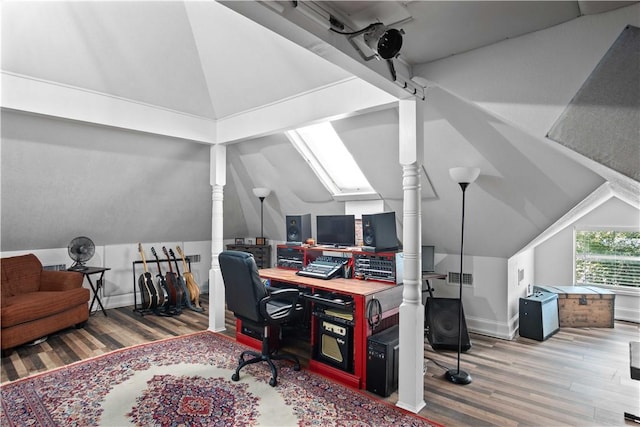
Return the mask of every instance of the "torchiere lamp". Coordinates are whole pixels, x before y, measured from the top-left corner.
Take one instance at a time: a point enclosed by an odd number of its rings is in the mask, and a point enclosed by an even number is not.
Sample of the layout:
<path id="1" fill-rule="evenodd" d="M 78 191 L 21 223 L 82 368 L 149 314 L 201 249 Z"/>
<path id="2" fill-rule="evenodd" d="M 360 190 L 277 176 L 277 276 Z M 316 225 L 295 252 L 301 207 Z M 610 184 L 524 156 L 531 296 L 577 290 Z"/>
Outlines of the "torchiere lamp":
<path id="1" fill-rule="evenodd" d="M 467 167 L 456 167 L 449 170 L 452 180 L 458 183 L 462 190 L 462 207 L 460 261 L 459 290 L 458 319 L 459 323 L 458 328 L 458 342 L 457 365 L 457 369 L 449 369 L 444 376 L 450 381 L 456 384 L 466 385 L 472 382 L 472 378 L 467 372 L 460 370 L 460 362 L 462 342 L 462 328 L 463 318 L 462 299 L 463 277 L 463 258 L 464 236 L 465 197 L 465 192 L 467 187 L 476 180 L 480 173 L 480 169 Z"/>
<path id="2" fill-rule="evenodd" d="M 265 198 L 271 193 L 270 189 L 262 187 L 253 189 L 253 194 L 260 199 L 261 207 L 261 230 L 259 239 L 262 241 L 260 242 L 256 238 L 256 244 L 265 244 L 263 228 L 263 203 Z"/>

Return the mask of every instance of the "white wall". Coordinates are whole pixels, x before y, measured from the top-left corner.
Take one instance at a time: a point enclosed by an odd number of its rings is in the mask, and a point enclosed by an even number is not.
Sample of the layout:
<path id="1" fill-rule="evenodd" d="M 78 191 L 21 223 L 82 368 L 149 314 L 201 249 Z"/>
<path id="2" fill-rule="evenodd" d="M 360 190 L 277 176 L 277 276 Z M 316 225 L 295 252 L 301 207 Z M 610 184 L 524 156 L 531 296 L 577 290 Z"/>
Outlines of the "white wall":
<path id="1" fill-rule="evenodd" d="M 535 248 L 535 284 L 569 286 L 575 284 L 574 277 L 573 242 L 574 228 L 605 227 L 628 229 L 640 229 L 640 210 L 616 198 L 612 198 L 543 242 Z M 616 319 L 640 322 L 640 290 L 636 289 L 622 290 L 611 288 L 617 292 L 615 303 L 616 307 L 615 314 Z"/>
<path id="2" fill-rule="evenodd" d="M 511 334 L 509 328 L 509 315 L 507 311 L 507 260 L 503 258 L 464 255 L 463 264 L 464 274 L 473 274 L 473 285 L 463 285 L 463 303 L 466 322 L 469 330 L 478 333 L 506 339 L 511 339 Z M 456 273 L 460 271 L 460 255 L 436 254 L 435 259 L 435 272 L 442 274 Z M 448 298 L 459 298 L 459 284 L 450 282 L 446 279 L 432 281 L 435 297 Z"/>
<path id="3" fill-rule="evenodd" d="M 141 261 L 137 242 L 117 245 L 96 246 L 96 253 L 86 265 L 91 266 L 111 268 L 104 274 L 104 286 L 99 295 L 105 308 L 114 308 L 134 305 L 134 292 L 138 292 L 136 297 L 138 305 L 141 301 L 137 285 L 137 279 L 144 270 L 142 264 L 135 265 L 135 275 L 133 261 Z M 186 256 L 200 255 L 200 262 L 191 263 L 191 271 L 203 294 L 209 290 L 208 274 L 211 263 L 211 245 L 210 241 L 174 242 L 142 242 L 148 269 L 155 278 L 158 271 L 156 263 L 150 249 L 154 247 L 160 259 L 165 259 L 161 246 L 172 248 L 179 261 L 180 273 L 184 272 L 182 262 L 175 246 L 180 245 Z M 0 257 L 16 256 L 31 253 L 35 254 L 44 266 L 64 264 L 68 267 L 73 263 L 68 254 L 67 248 L 54 248 L 52 249 L 39 249 L 1 252 Z M 166 263 L 160 263 L 165 274 L 168 269 Z M 98 275 L 92 275 L 92 280 L 95 286 Z M 85 279 L 84 287 L 91 288 Z M 96 310 L 97 304 L 92 307 Z"/>

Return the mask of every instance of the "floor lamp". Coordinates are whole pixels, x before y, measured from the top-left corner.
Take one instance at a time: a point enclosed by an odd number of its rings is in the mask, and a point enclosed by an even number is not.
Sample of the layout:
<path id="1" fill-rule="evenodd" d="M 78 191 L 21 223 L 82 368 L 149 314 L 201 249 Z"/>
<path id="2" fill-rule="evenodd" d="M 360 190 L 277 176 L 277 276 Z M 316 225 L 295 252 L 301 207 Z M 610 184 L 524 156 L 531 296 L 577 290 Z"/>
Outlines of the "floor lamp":
<path id="1" fill-rule="evenodd" d="M 260 199 L 261 207 L 261 228 L 260 237 L 256 239 L 256 245 L 264 245 L 265 243 L 263 228 L 263 205 L 264 199 L 271 193 L 271 189 L 260 187 L 258 188 L 254 188 L 253 191 L 254 195 Z"/>
<path id="2" fill-rule="evenodd" d="M 450 381 L 456 384 L 464 385 L 473 382 L 471 377 L 467 372 L 460 370 L 460 364 L 462 341 L 462 328 L 463 318 L 462 299 L 463 277 L 464 220 L 465 212 L 465 192 L 467 187 L 476 180 L 480 172 L 479 168 L 457 167 L 449 169 L 452 180 L 458 183 L 462 190 L 462 208 L 461 231 L 460 262 L 459 289 L 458 320 L 459 324 L 458 337 L 457 369 L 449 369 L 444 376 Z"/>

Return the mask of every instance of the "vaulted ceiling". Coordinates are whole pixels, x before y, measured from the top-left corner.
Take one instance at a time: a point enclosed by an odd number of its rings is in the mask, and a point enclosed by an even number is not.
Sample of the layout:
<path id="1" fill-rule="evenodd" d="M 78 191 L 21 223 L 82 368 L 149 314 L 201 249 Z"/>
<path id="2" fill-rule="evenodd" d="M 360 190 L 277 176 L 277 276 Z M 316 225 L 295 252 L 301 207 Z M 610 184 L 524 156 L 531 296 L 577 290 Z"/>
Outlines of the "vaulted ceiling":
<path id="1" fill-rule="evenodd" d="M 387 109 L 399 98 L 413 96 L 393 80 L 385 61 L 363 61 L 342 35 L 331 32 L 317 19 L 300 12 L 295 2 L 195 1 L 11 1 L 2 3 L 2 107 L 211 143 L 241 141 L 229 150 L 229 194 L 224 201 L 233 209 L 244 211 L 254 201 L 250 194 L 242 195 L 258 182 L 280 190 L 280 211 L 267 213 L 266 227 L 273 227 L 271 235 L 284 235 L 281 214 L 338 209 L 309 171 L 303 181 L 291 176 L 293 170 L 302 175 L 306 163 L 291 148 L 280 130 L 330 117 L 363 169 L 375 181 L 390 210 L 402 211 L 400 168 L 397 161 L 397 121 L 394 109 Z M 483 167 L 475 202 L 483 225 L 469 251 L 489 256 L 510 256 L 605 181 L 608 169 L 577 160 L 569 152 L 560 154 L 543 136 L 621 30 L 612 23 L 610 37 L 601 41 L 571 72 L 556 71 L 552 80 L 548 64 L 528 64 L 527 57 L 518 66 L 544 68 L 536 75 L 545 90 L 522 85 L 521 76 L 498 69 L 516 53 L 514 47 L 494 52 L 489 49 L 520 37 L 540 38 L 547 47 L 563 30 L 553 30 L 578 21 L 580 17 L 607 12 L 636 2 L 486 2 L 428 1 L 390 2 L 330 1 L 312 3 L 323 11 L 329 11 L 354 30 L 378 21 L 405 30 L 403 49 L 394 61 L 396 72 L 417 88 L 430 87 L 424 123 L 428 146 L 425 155 L 425 205 L 430 211 L 423 219 L 423 233 L 444 251 L 456 252 L 457 240 L 443 236 L 454 236 L 459 195 L 446 170 L 463 160 Z M 232 223 L 238 219 L 226 214 L 232 235 L 251 227 Z M 395 173 L 393 182 L 382 178 L 378 172 L 384 168 Z M 491 59 L 480 61 L 473 53 L 489 51 Z M 541 52 L 525 42 L 528 54 Z M 500 233 L 505 227 L 518 233 Z M 574 34 L 589 34 L 588 27 Z"/>

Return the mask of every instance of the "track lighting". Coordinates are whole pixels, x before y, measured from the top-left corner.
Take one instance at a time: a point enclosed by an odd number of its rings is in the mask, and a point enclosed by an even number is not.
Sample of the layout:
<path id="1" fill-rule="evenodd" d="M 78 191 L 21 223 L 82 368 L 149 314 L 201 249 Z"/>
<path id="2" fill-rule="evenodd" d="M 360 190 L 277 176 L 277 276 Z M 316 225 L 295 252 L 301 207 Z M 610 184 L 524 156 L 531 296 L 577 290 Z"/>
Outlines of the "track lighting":
<path id="1" fill-rule="evenodd" d="M 391 59 L 397 57 L 402 46 L 404 30 L 388 29 L 383 23 L 375 23 L 370 26 L 370 29 L 364 32 L 363 37 L 365 43 L 369 48 L 375 52 L 375 56 L 381 59 Z"/>

